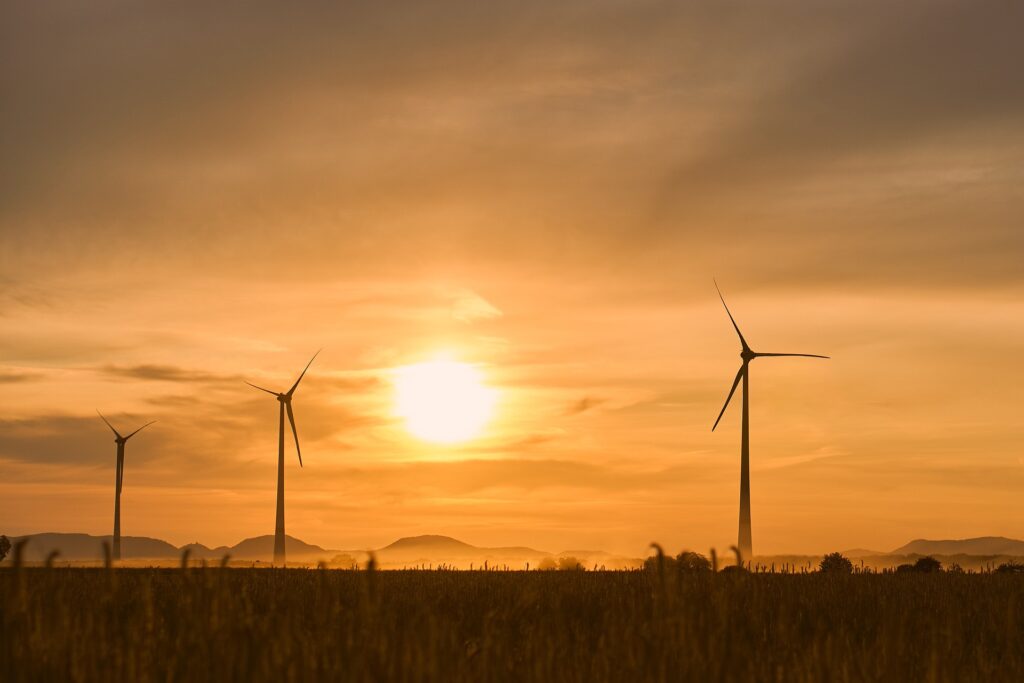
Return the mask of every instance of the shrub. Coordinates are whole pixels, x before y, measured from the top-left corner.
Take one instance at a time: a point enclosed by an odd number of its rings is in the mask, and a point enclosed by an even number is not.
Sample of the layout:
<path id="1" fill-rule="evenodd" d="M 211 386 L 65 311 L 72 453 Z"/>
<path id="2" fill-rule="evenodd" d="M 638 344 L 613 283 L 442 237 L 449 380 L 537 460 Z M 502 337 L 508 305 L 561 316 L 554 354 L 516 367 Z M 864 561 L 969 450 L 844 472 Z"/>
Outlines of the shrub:
<path id="1" fill-rule="evenodd" d="M 999 565 L 996 570 L 999 573 L 1019 573 L 1024 574 L 1024 563 L 1010 560 L 1012 561 L 1005 562 Z"/>
<path id="2" fill-rule="evenodd" d="M 558 568 L 558 565 L 555 559 L 549 556 L 541 559 L 538 564 L 537 569 L 545 571 L 554 570 Z"/>
<path id="3" fill-rule="evenodd" d="M 558 558 L 558 570 L 579 570 L 583 569 L 581 562 L 576 557 L 570 556 L 566 556 Z"/>
<path id="4" fill-rule="evenodd" d="M 847 558 L 837 551 L 824 556 L 819 565 L 819 571 L 828 573 L 847 574 L 851 574 L 853 570 L 852 562 Z"/>
<path id="5" fill-rule="evenodd" d="M 929 556 L 918 558 L 918 560 L 913 564 L 913 570 L 917 572 L 927 573 L 938 572 L 942 570 L 941 562 L 934 558 Z"/>
<path id="6" fill-rule="evenodd" d="M 358 568 L 358 563 L 356 559 L 349 554 L 345 553 L 346 554 L 340 554 L 331 559 L 328 565 L 333 568 L 348 569 L 354 569 Z"/>
<path id="7" fill-rule="evenodd" d="M 711 570 L 711 563 L 706 557 L 699 553 L 688 551 L 684 551 L 675 557 L 675 564 L 679 571 L 684 572 L 702 572 Z"/>
<path id="8" fill-rule="evenodd" d="M 0 535 L 0 561 L 2 561 L 10 551 L 11 545 L 10 540 L 4 535 Z"/>

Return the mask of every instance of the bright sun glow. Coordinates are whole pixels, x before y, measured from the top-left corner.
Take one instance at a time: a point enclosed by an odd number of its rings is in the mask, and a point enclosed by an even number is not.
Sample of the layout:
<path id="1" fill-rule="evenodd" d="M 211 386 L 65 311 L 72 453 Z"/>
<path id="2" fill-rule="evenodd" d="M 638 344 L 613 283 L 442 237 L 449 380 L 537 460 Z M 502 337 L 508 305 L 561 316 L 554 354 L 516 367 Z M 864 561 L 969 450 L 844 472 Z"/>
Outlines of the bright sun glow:
<path id="1" fill-rule="evenodd" d="M 484 385 L 480 372 L 474 366 L 445 358 L 438 358 L 431 361 L 400 367 L 395 370 L 394 382 L 396 390 L 396 414 L 404 419 L 408 430 L 420 439 L 440 443 L 454 443 L 468 440 L 479 434 L 491 417 L 497 397 L 497 391 Z"/>

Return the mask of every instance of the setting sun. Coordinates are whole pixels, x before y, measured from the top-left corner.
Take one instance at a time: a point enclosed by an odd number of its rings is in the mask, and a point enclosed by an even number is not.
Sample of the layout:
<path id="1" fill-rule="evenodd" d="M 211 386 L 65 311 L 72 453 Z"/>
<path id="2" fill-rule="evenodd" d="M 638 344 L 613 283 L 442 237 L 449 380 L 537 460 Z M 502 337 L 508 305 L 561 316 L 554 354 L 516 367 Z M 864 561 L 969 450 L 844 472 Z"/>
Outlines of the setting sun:
<path id="1" fill-rule="evenodd" d="M 396 393 L 395 413 L 403 418 L 410 433 L 423 440 L 438 443 L 453 443 L 465 441 L 478 435 L 490 419 L 497 397 L 497 391 L 485 385 L 478 369 L 471 365 L 442 357 L 429 361 L 397 368 L 394 377 Z"/>

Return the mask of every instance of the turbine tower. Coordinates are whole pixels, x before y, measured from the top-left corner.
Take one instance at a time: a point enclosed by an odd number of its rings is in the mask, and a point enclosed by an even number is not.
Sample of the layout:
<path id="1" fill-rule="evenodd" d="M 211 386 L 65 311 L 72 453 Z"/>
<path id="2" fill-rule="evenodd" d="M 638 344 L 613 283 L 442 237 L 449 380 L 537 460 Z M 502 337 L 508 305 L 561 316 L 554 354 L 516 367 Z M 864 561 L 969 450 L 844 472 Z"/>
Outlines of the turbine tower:
<path id="1" fill-rule="evenodd" d="M 284 420 L 286 411 L 294 437 L 299 463 L 302 468 L 301 452 L 291 402 L 294 394 L 309 367 L 320 351 L 317 351 L 311 359 L 291 388 L 286 393 L 280 393 L 246 382 L 250 386 L 275 396 L 280 404 L 279 421 L 277 497 L 274 549 L 274 564 L 285 566 L 286 559 L 285 544 L 284 485 L 284 457 L 285 427 Z"/>
<path id="2" fill-rule="evenodd" d="M 114 521 L 112 559 L 121 560 L 120 506 L 120 496 L 122 491 L 125 445 L 128 440 L 137 433 L 155 422 L 151 421 L 126 436 L 122 436 L 97 409 L 97 413 L 115 435 L 116 451 L 115 505 L 114 512 Z"/>
<path id="3" fill-rule="evenodd" d="M 752 360 L 761 357 L 791 357 L 830 358 L 822 355 L 797 353 L 766 353 L 754 352 L 747 343 L 729 309 L 716 282 L 715 283 L 719 296 L 737 334 L 741 345 L 740 355 L 742 362 L 725 402 L 711 430 L 716 428 L 731 400 L 741 380 L 743 384 L 742 401 L 741 458 L 740 495 L 738 547 L 743 557 L 752 558 L 752 545 L 750 497 L 749 450 L 749 365 Z"/>

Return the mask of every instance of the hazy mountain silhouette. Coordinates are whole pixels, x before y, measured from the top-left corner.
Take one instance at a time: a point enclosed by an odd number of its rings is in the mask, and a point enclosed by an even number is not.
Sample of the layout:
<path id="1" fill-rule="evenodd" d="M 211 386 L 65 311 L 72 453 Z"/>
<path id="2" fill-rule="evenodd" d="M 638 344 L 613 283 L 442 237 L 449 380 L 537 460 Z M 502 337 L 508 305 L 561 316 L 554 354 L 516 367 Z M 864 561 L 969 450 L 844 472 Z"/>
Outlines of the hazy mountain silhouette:
<path id="1" fill-rule="evenodd" d="M 478 547 L 448 536 L 424 535 L 401 538 L 373 552 L 381 568 L 394 568 L 445 565 L 460 568 L 483 567 L 485 562 L 491 567 L 523 568 L 527 563 L 534 568 L 545 558 L 574 557 L 585 567 L 604 566 L 609 569 L 635 567 L 641 563 L 641 559 L 624 557 L 597 550 L 569 550 L 553 553 L 527 547 Z M 152 560 L 160 564 L 179 561 L 183 550 L 188 549 L 192 559 L 219 560 L 229 554 L 232 560 L 269 562 L 273 558 L 274 535 L 264 535 L 246 539 L 232 546 L 209 547 L 196 542 L 177 547 L 160 539 L 128 536 L 122 537 L 122 557 L 126 560 Z M 982 537 L 962 540 L 915 540 L 891 552 L 857 549 L 842 551 L 849 558 L 875 558 L 874 563 L 887 564 L 909 555 L 960 556 L 992 557 L 997 556 L 1024 556 L 1024 541 L 1000 537 Z M 59 561 L 82 562 L 103 561 L 102 542 L 111 543 L 113 537 L 73 533 L 43 533 L 11 538 L 12 544 L 25 538 L 30 541 L 25 549 L 25 560 L 41 562 L 54 550 L 60 551 Z M 307 543 L 295 537 L 286 536 L 286 549 L 289 557 L 293 562 L 312 563 L 346 555 L 362 565 L 369 556 L 369 550 L 334 550 Z"/>
<path id="2" fill-rule="evenodd" d="M 272 559 L 274 551 L 275 535 L 265 535 L 246 539 L 226 550 L 232 558 L 241 560 Z M 327 550 L 319 546 L 308 544 L 301 540 L 286 534 L 285 539 L 285 551 L 290 559 L 297 561 L 304 561 L 310 559 L 326 559 L 333 551 Z"/>
<path id="3" fill-rule="evenodd" d="M 841 554 L 848 558 L 853 558 L 851 559 L 870 557 L 883 556 L 888 554 L 888 552 L 859 548 L 858 548 L 841 551 Z"/>
<path id="4" fill-rule="evenodd" d="M 447 536 L 435 535 L 420 536 L 401 538 L 389 545 L 375 551 L 375 556 L 382 566 L 410 566 L 426 564 L 446 564 L 456 566 L 481 566 L 486 562 L 492 565 L 509 565 L 518 568 L 528 561 L 536 561 L 551 554 L 526 547 L 477 547 Z"/>
<path id="5" fill-rule="evenodd" d="M 381 553 L 388 552 L 418 552 L 425 550 L 448 552 L 460 552 L 475 551 L 479 548 L 458 540 L 454 538 L 440 535 L 423 535 L 412 537 L 403 537 L 377 551 Z"/>
<path id="6" fill-rule="evenodd" d="M 642 561 L 638 558 L 617 557 L 603 551 L 575 550 L 553 553 L 523 546 L 501 547 L 478 547 L 448 536 L 434 535 L 424 535 L 413 537 L 405 537 L 373 552 L 380 566 L 386 568 L 395 568 L 442 564 L 459 568 L 480 568 L 486 565 L 492 567 L 524 568 L 528 562 L 531 567 L 537 567 L 540 561 L 546 558 L 573 557 L 586 566 L 603 565 L 608 568 L 622 568 L 639 566 Z M 362 559 L 367 554 L 356 551 L 347 551 L 353 558 Z"/>
<path id="7" fill-rule="evenodd" d="M 1024 541 L 1001 537 L 978 537 L 969 539 L 955 540 L 935 540 L 917 539 L 891 552 L 890 554 L 903 555 L 917 554 L 922 555 L 1009 555 L 1024 556 Z"/>
<path id="8" fill-rule="evenodd" d="M 59 551 L 59 560 L 74 561 L 103 560 L 103 541 L 112 545 L 112 535 L 96 536 L 77 533 L 40 533 L 11 539 L 12 543 L 28 538 L 29 542 L 25 547 L 24 555 L 25 561 L 42 561 L 54 550 Z M 178 557 L 181 553 L 176 547 L 162 540 L 145 537 L 121 536 L 121 549 L 122 559 L 142 559 Z"/>
<path id="9" fill-rule="evenodd" d="M 191 557 L 195 559 L 219 559 L 228 554 L 232 559 L 269 561 L 273 557 L 274 535 L 265 535 L 244 540 L 233 546 L 222 546 L 211 548 L 198 543 L 190 543 L 179 548 L 162 540 L 145 537 L 122 536 L 122 559 L 179 560 L 183 550 L 188 549 Z M 24 555 L 26 561 L 43 561 L 52 551 L 57 550 L 61 561 L 94 561 L 103 559 L 102 542 L 112 543 L 112 536 L 98 536 L 76 533 L 42 533 L 11 538 L 12 543 L 25 539 L 29 540 Z M 297 561 L 315 561 L 328 558 L 335 552 L 315 545 L 308 544 L 289 535 L 286 539 L 287 552 Z"/>

